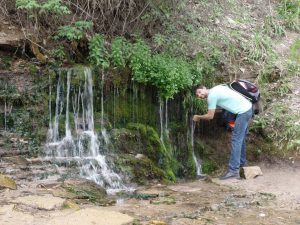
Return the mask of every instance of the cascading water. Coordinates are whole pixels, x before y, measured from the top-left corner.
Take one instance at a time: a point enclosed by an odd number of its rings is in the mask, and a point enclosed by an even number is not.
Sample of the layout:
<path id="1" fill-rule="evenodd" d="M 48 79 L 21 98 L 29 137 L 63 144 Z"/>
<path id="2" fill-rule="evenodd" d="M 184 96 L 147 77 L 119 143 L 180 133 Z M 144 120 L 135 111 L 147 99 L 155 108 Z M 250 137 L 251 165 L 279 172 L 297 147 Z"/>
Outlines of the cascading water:
<path id="1" fill-rule="evenodd" d="M 191 143 L 192 153 L 193 159 L 195 163 L 196 167 L 196 175 L 199 176 L 203 176 L 201 169 L 201 160 L 196 157 L 194 149 L 194 136 L 195 124 L 192 120 L 191 123 L 191 127 L 190 125 L 191 133 L 190 131 L 191 135 L 191 138 L 190 136 Z"/>
<path id="2" fill-rule="evenodd" d="M 78 90 L 74 89 L 72 98 L 70 97 L 71 91 L 71 76 L 76 72 L 70 69 L 67 73 L 67 93 L 65 97 L 62 95 L 63 83 L 62 71 L 59 75 L 57 86 L 55 116 L 53 121 L 50 117 L 50 121 L 48 135 L 48 143 L 46 144 L 45 151 L 46 158 L 51 159 L 69 161 L 75 160 L 80 165 L 80 175 L 95 182 L 105 188 L 110 193 L 121 190 L 127 189 L 122 183 L 121 177 L 112 170 L 107 163 L 105 156 L 100 153 L 104 149 L 100 144 L 98 135 L 94 131 L 93 95 L 93 83 L 91 70 L 88 68 L 84 68 L 84 80 L 79 86 Z M 59 124 L 63 109 L 65 107 L 65 133 L 63 137 L 59 133 Z M 74 122 L 74 126 L 73 136 L 70 124 L 69 109 L 70 99 L 72 99 Z M 104 126 L 103 117 L 104 112 L 103 105 L 103 92 L 102 90 L 101 104 L 102 108 L 101 115 L 101 136 L 106 134 Z M 107 136 L 102 139 L 108 139 Z M 52 105 L 50 101 L 49 106 Z"/>

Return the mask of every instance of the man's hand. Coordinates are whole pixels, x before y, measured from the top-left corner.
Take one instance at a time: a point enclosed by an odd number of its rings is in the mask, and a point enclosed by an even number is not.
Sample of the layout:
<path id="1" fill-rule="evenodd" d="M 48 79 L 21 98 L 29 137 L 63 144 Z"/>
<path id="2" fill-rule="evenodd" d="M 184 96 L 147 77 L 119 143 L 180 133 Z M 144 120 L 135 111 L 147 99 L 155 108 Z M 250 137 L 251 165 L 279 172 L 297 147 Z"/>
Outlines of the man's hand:
<path id="1" fill-rule="evenodd" d="M 198 115 L 194 115 L 193 117 L 193 121 L 196 122 L 200 121 L 200 116 Z"/>

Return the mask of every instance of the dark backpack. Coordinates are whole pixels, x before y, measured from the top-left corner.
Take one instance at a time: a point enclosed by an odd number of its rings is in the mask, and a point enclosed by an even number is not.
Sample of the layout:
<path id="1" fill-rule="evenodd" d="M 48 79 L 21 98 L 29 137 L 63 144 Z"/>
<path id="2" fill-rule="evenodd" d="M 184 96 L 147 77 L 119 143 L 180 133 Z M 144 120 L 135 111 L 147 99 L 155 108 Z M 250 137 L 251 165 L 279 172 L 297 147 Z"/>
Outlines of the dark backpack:
<path id="1" fill-rule="evenodd" d="M 258 103 L 260 99 L 260 92 L 257 86 L 254 84 L 246 80 L 238 79 L 240 80 L 237 80 L 227 84 L 228 86 L 228 87 L 237 92 L 253 103 L 254 113 L 258 115 L 259 111 Z"/>

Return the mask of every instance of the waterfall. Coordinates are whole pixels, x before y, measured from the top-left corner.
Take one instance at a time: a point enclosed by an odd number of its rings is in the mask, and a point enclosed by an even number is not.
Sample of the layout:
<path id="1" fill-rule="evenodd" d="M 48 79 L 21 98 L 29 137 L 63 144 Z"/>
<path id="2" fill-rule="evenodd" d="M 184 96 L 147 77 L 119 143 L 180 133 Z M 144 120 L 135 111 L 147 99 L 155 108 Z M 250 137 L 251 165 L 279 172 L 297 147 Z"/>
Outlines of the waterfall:
<path id="1" fill-rule="evenodd" d="M 159 110 L 160 126 L 160 139 L 162 142 L 163 144 L 163 103 L 160 98 L 159 103 Z"/>
<path id="2" fill-rule="evenodd" d="M 67 74 L 67 98 L 66 109 L 66 113 L 65 130 L 65 135 L 67 139 L 72 139 L 71 131 L 70 129 L 69 112 L 69 101 L 70 91 L 71 75 L 71 71 L 68 71 Z"/>
<path id="3" fill-rule="evenodd" d="M 51 137 L 51 141 L 56 142 L 57 142 L 59 134 L 58 128 L 59 126 L 59 119 L 60 113 L 62 110 L 61 98 L 60 94 L 61 90 L 61 73 L 59 73 L 59 76 L 57 86 L 56 96 L 56 100 L 55 107 L 56 105 L 55 112 L 55 116 L 54 121 L 52 126 L 53 128 L 53 136 Z"/>
<path id="4" fill-rule="evenodd" d="M 5 131 L 7 131 L 7 99 L 5 96 L 4 114 L 4 117 Z M 5 89 L 7 93 L 7 84 L 5 84 Z"/>
<path id="5" fill-rule="evenodd" d="M 47 135 L 47 141 L 48 143 L 50 139 L 51 141 L 53 137 L 52 115 L 52 105 L 51 107 L 52 103 L 52 93 L 51 78 L 49 73 L 48 83 L 49 81 L 49 106 L 48 104 L 49 112 L 49 127 Z"/>
<path id="6" fill-rule="evenodd" d="M 191 130 L 190 132 L 191 136 L 190 138 L 191 142 L 192 154 L 194 162 L 195 162 L 196 168 L 196 174 L 197 176 L 201 176 L 203 175 L 201 169 L 201 160 L 197 158 L 195 154 L 194 143 L 194 136 L 195 124 L 192 119 L 190 128 Z"/>
<path id="7" fill-rule="evenodd" d="M 45 147 L 45 154 L 47 158 L 65 161 L 76 161 L 80 167 L 80 176 L 92 180 L 106 189 L 110 193 L 120 190 L 128 189 L 123 185 L 121 177 L 112 170 L 108 164 L 105 156 L 101 154 L 103 147 L 100 143 L 98 135 L 94 130 L 93 87 L 93 82 L 91 69 L 87 68 L 84 68 L 84 75 L 78 89 L 71 92 L 71 77 L 78 71 L 72 70 L 67 70 L 67 84 L 65 86 L 63 81 L 62 72 L 60 72 L 57 83 L 55 117 L 53 123 L 51 117 L 51 102 L 49 102 L 50 118 L 49 130 L 48 134 L 52 134 L 48 138 L 48 142 Z M 63 108 L 65 108 L 65 133 L 64 137 L 59 137 L 59 124 Z M 103 90 L 102 91 L 101 102 L 101 135 L 106 135 L 103 139 L 108 139 L 104 126 L 104 115 Z M 70 98 L 72 101 L 74 121 L 74 125 L 73 134 L 70 120 Z M 64 86 L 66 87 L 66 96 L 63 96 L 62 91 Z M 103 89 L 104 75 L 102 74 L 102 90 Z M 49 93 L 51 96 L 51 88 Z"/>

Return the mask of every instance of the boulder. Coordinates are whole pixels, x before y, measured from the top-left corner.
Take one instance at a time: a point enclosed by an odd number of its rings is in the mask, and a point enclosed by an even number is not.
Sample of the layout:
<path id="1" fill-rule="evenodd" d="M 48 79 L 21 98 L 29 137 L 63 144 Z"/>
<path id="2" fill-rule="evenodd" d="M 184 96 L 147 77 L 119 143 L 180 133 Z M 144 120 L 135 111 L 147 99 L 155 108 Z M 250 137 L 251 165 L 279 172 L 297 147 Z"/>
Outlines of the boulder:
<path id="1" fill-rule="evenodd" d="M 114 203 L 115 202 L 107 198 L 107 194 L 105 189 L 99 185 L 98 185 L 92 181 L 81 178 L 77 178 L 75 179 L 71 179 L 65 180 L 63 184 L 58 186 L 57 186 L 51 190 L 51 193 L 55 196 L 70 199 L 74 201 L 75 203 L 90 202 L 94 203 L 98 205 L 110 205 Z"/>
<path id="2" fill-rule="evenodd" d="M 3 188 L 7 188 L 15 190 L 17 189 L 17 187 L 16 183 L 13 179 L 6 176 L 2 174 L 0 174 L 0 189 Z"/>
<path id="3" fill-rule="evenodd" d="M 242 167 L 240 171 L 240 174 L 241 178 L 247 179 L 251 179 L 264 174 L 262 172 L 260 168 L 261 167 L 255 166 L 251 166 L 249 167 Z"/>

